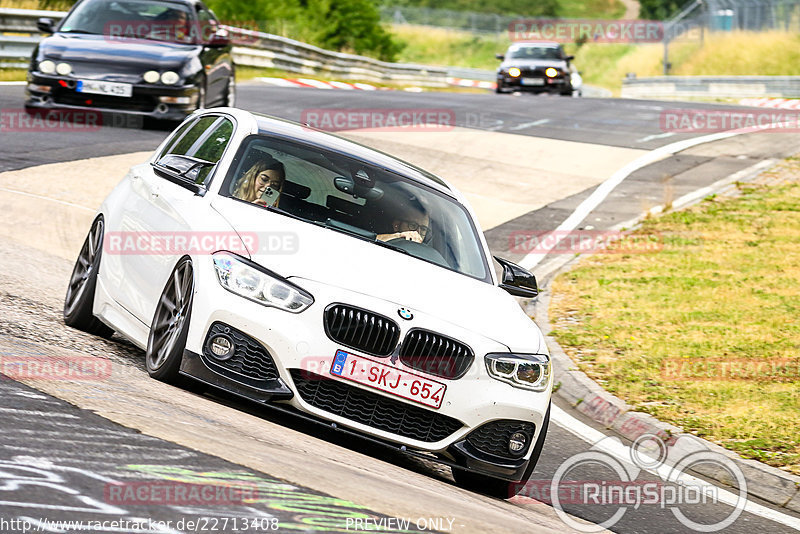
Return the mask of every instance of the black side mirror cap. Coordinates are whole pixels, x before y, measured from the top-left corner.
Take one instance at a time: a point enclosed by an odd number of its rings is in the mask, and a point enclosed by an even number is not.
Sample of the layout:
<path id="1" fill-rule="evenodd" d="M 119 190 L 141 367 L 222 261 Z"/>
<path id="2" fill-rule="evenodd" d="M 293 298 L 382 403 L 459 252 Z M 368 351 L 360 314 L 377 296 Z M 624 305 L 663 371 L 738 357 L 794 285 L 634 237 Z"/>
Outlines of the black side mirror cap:
<path id="1" fill-rule="evenodd" d="M 521 297 L 532 298 L 536 297 L 539 292 L 537 282 L 535 276 L 526 269 L 510 261 L 494 256 L 494 259 L 502 266 L 503 270 L 502 276 L 499 287 L 512 295 Z"/>
<path id="2" fill-rule="evenodd" d="M 503 54 L 496 54 L 496 58 L 499 60 L 503 60 L 505 59 L 505 55 Z"/>
<path id="3" fill-rule="evenodd" d="M 575 56 L 573 55 L 569 55 L 565 57 L 566 62 L 567 61 L 571 61 L 575 59 Z"/>
<path id="4" fill-rule="evenodd" d="M 53 33 L 55 24 L 54 20 L 46 17 L 42 17 L 37 20 L 37 29 L 43 33 Z"/>
<path id="5" fill-rule="evenodd" d="M 208 42 L 208 46 L 212 48 L 220 48 L 228 46 L 231 42 L 230 35 L 228 31 L 223 28 L 219 28 L 211 37 Z"/>

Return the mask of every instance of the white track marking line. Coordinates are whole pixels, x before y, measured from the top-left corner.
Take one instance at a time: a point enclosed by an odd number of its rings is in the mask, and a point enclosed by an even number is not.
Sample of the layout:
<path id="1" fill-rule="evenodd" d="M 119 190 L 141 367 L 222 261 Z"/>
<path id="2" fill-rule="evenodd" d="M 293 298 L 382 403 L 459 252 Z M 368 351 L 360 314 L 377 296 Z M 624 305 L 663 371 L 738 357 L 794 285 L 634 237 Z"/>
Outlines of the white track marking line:
<path id="1" fill-rule="evenodd" d="M 525 256 L 519 263 L 523 267 L 530 270 L 541 262 L 553 248 L 557 246 L 565 234 L 575 230 L 582 221 L 607 198 L 610 193 L 626 178 L 634 172 L 650 164 L 697 145 L 724 139 L 738 135 L 766 130 L 767 128 L 758 129 L 747 128 L 738 130 L 725 131 L 676 142 L 657 148 L 641 156 L 618 170 L 602 183 L 578 206 L 574 212 L 553 231 L 539 238 L 539 243 L 547 243 L 544 252 L 532 253 Z M 778 128 L 783 125 L 773 125 Z"/>
<path id="2" fill-rule="evenodd" d="M 587 443 L 617 458 L 623 462 L 630 464 L 631 448 L 617 441 L 608 440 L 605 434 L 587 425 L 570 415 L 562 409 L 554 404 L 551 409 L 552 420 L 559 426 Z M 763 518 L 800 530 L 800 519 L 794 517 L 748 500 L 744 506 L 745 511 Z M 734 506 L 739 497 L 733 493 L 717 486 L 719 502 Z M 671 466 L 664 464 L 656 469 L 641 469 L 666 480 L 672 470 Z M 711 485 L 699 478 L 684 474 L 677 481 L 692 485 L 700 486 Z"/>
<path id="3" fill-rule="evenodd" d="M 4 192 L 26 196 L 37 199 L 49 201 L 61 204 L 67 206 L 94 213 L 97 210 L 83 206 L 66 201 L 55 199 L 48 197 L 17 190 L 9 189 L 0 187 L 0 192 Z"/>
<path id="4" fill-rule="evenodd" d="M 642 143 L 657 139 L 665 138 L 670 137 L 676 134 L 673 132 L 665 132 L 667 133 L 649 135 L 640 139 L 635 142 Z"/>
<path id="5" fill-rule="evenodd" d="M 525 129 L 529 127 L 536 126 L 547 123 L 551 119 L 541 119 L 539 120 L 520 124 L 516 126 L 509 128 L 510 131 L 515 131 Z"/>
<path id="6" fill-rule="evenodd" d="M 0 86 L 22 86 L 27 84 L 27 82 L 25 81 L 2 81 L 4 82 L 0 82 Z"/>

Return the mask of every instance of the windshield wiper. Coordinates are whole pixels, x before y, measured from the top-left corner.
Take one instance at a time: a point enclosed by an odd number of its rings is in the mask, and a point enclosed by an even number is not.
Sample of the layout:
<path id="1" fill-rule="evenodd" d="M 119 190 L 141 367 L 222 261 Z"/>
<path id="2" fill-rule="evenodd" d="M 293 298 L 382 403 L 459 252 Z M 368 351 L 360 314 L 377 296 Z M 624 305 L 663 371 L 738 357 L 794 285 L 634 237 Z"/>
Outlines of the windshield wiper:
<path id="1" fill-rule="evenodd" d="M 392 244 L 375 239 L 374 243 L 380 246 L 394 250 L 413 257 L 416 257 L 408 251 L 402 248 Z"/>
<path id="2" fill-rule="evenodd" d="M 80 29 L 69 29 L 67 30 L 60 30 L 59 33 L 72 33 L 81 34 L 96 35 L 100 35 L 98 33 Z"/>

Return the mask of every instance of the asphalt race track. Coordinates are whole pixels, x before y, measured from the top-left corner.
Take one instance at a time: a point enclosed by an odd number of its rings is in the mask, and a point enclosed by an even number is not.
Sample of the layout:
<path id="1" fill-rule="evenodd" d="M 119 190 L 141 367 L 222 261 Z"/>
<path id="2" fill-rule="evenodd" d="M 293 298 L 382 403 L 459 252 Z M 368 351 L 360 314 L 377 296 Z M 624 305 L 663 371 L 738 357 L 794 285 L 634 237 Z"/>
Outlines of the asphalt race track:
<path id="1" fill-rule="evenodd" d="M 66 328 L 61 319 L 62 298 L 72 266 L 73 228 L 59 225 L 64 209 L 78 227 L 104 195 L 93 191 L 91 168 L 83 178 L 60 173 L 57 166 L 32 167 L 153 150 L 167 134 L 166 130 L 104 127 L 91 131 L 1 131 L 0 174 L 0 182 L 0 357 L 72 355 L 106 359 L 108 367 L 103 379 L 85 382 L 0 380 L 0 533 L 22 532 L 20 520 L 50 532 L 71 532 L 43 520 L 127 520 L 126 525 L 98 527 L 94 532 L 241 532 L 294 531 L 584 532 L 609 519 L 621 508 L 614 504 L 562 503 L 575 522 L 566 526 L 553 507 L 523 496 L 504 501 L 461 490 L 453 484 L 449 469 L 357 437 L 222 395 L 176 389 L 148 378 L 143 353 L 118 336 L 107 342 Z M 442 109 L 456 118 L 453 132 L 432 143 L 417 133 L 342 133 L 431 169 L 467 192 L 480 217 L 493 252 L 515 261 L 532 261 L 527 251 L 513 247 L 514 236 L 521 232 L 555 229 L 571 216 L 614 170 L 661 147 L 707 134 L 665 133 L 658 119 L 666 109 L 707 109 L 709 105 L 624 100 L 475 94 L 344 91 L 275 88 L 253 83 L 238 85 L 239 107 L 294 120 L 305 118 L 309 109 Z M 736 174 L 748 176 L 767 162 L 800 152 L 800 140 L 790 134 L 757 132 L 690 147 L 633 171 L 579 221 L 579 228 L 609 229 L 641 215 L 644 211 Z M 567 406 L 560 406 L 534 474 L 531 497 L 542 497 L 555 473 L 571 458 L 594 450 L 587 434 L 601 429 Z M 242 492 L 254 491 L 255 499 L 227 496 L 211 507 L 176 506 L 168 500 L 144 503 L 113 493 L 120 483 L 156 482 L 175 484 L 233 482 Z M 609 530 L 624 533 L 668 533 L 695 532 L 668 507 L 657 503 L 628 508 Z M 748 506 L 724 532 L 792 532 L 799 529 L 800 516 L 750 498 Z M 681 513 L 697 523 L 712 524 L 732 515 L 733 507 L 723 502 L 680 505 Z M 23 87 L 0 85 L 0 108 L 6 113 L 21 109 Z M 544 283 L 564 258 L 552 255 L 535 262 L 534 271 Z M 644 470 L 636 475 L 636 483 L 681 489 Z M 602 480 L 610 473 L 602 467 L 583 467 L 581 480 Z M 587 161 L 604 168 L 596 173 L 573 170 Z M 513 186 L 526 191 L 528 201 L 515 203 Z M 120 179 L 126 170 L 120 167 L 101 187 Z M 475 136 L 474 147 L 447 146 Z M 486 163 L 482 151 L 496 153 L 497 165 Z M 511 182 L 498 181 L 513 168 L 520 169 Z M 512 205 L 511 215 L 500 217 L 491 212 Z M 493 199 L 477 209 L 482 192 Z M 66 190 L 79 187 L 88 192 L 79 196 Z M 41 244 L 61 240 L 61 248 Z M 31 179 L 47 182 L 38 189 Z"/>

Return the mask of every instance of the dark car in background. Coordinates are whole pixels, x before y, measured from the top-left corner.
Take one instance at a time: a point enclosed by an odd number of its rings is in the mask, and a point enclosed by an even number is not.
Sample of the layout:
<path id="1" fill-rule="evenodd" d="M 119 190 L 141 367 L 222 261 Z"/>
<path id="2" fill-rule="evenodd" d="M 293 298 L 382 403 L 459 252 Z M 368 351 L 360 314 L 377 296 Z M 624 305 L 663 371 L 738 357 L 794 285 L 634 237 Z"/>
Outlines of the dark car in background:
<path id="1" fill-rule="evenodd" d="M 29 67 L 25 107 L 30 112 L 57 109 L 88 109 L 122 113 L 167 120 L 181 120 L 195 110 L 216 105 L 232 106 L 235 101 L 235 79 L 230 40 L 212 12 L 198 0 L 82 0 L 76 4 L 59 24 L 48 18 L 39 19 L 38 26 L 41 31 L 54 34 L 40 41 L 33 53 Z"/>
<path id="2" fill-rule="evenodd" d="M 503 61 L 497 71 L 496 93 L 502 93 L 509 91 L 523 91 L 540 93 L 544 92 L 569 96 L 580 93 L 581 78 L 571 63 L 575 56 L 567 55 L 559 43 L 554 42 L 538 41 L 540 42 L 520 42 L 512 44 L 504 54 L 497 54 L 497 58 Z"/>

